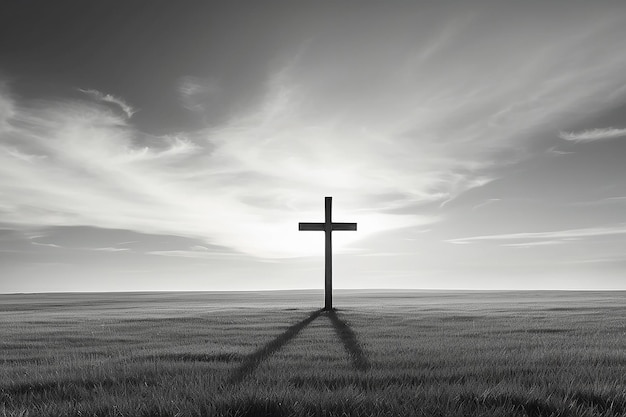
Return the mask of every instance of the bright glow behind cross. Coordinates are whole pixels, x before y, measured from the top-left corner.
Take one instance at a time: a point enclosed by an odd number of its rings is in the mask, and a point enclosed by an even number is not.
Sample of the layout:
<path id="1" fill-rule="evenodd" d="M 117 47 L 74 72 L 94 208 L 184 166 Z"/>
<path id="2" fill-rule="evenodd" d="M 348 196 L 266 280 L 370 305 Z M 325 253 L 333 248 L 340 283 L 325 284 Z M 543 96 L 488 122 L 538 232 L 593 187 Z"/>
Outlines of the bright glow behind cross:
<path id="1" fill-rule="evenodd" d="M 332 197 L 325 197 L 325 223 L 299 223 L 299 231 L 325 231 L 325 303 L 324 310 L 332 310 L 332 230 L 342 230 L 357 231 L 357 223 L 332 223 Z"/>

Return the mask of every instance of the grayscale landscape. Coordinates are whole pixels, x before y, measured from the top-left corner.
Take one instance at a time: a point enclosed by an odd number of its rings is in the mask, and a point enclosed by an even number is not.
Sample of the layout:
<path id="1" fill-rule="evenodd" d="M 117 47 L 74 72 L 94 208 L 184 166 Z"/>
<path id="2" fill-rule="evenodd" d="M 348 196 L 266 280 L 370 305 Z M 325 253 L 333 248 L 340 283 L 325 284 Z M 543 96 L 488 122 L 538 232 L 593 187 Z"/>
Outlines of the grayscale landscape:
<path id="1" fill-rule="evenodd" d="M 0 2 L 0 417 L 626 417 L 626 0 L 356 0 L 308 1 L 106 0 L 11 0 Z"/>
<path id="2" fill-rule="evenodd" d="M 28 294 L 0 295 L 0 373 L 0 416 L 530 416 L 626 416 L 626 292 L 521 291 L 517 292 L 401 291 L 339 291 L 335 291 L 336 311 L 320 311 L 322 291 L 164 293 Z"/>

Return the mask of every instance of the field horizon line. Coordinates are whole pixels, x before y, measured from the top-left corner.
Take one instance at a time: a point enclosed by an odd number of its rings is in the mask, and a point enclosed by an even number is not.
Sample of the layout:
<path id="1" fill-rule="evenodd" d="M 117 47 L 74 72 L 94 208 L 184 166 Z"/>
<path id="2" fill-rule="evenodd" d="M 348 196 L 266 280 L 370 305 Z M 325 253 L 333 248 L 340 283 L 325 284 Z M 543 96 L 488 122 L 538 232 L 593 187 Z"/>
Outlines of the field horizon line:
<path id="1" fill-rule="evenodd" d="M 130 294 L 134 295 L 151 294 L 221 294 L 270 293 L 323 293 L 324 289 L 320 288 L 286 289 L 253 289 L 231 290 L 138 290 L 86 291 L 82 290 L 72 291 L 11 292 L 0 292 L 0 296 L 70 295 L 120 294 Z M 399 288 L 333 288 L 333 292 L 342 293 L 423 293 L 434 294 L 441 293 L 445 294 L 472 293 L 476 294 L 485 293 L 604 293 L 626 293 L 626 289 L 476 289 L 454 288 L 441 289 Z"/>

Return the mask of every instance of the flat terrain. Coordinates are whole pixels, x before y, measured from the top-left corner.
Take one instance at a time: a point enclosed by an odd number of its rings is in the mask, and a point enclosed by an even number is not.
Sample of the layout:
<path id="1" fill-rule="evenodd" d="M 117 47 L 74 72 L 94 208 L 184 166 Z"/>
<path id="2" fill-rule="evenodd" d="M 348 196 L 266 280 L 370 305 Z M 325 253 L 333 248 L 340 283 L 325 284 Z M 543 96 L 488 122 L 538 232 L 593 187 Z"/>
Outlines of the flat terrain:
<path id="1" fill-rule="evenodd" d="M 322 293 L 313 291 L 279 292 L 219 293 L 144 293 L 0 295 L 0 416 L 533 416 L 626 416 L 626 292 L 335 292 L 336 312 L 321 312 Z"/>

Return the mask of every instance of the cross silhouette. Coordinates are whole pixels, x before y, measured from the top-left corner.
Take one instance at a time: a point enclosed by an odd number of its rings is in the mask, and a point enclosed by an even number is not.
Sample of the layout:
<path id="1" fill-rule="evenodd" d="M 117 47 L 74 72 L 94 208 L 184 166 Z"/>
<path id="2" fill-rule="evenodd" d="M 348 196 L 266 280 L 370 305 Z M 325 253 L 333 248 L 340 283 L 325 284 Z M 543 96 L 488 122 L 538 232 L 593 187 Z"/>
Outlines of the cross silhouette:
<path id="1" fill-rule="evenodd" d="M 332 241 L 331 234 L 333 230 L 342 231 L 340 230 L 357 231 L 357 223 L 332 223 L 332 197 L 325 197 L 325 223 L 299 223 L 299 231 L 325 231 L 325 303 L 324 310 L 332 310 Z"/>

